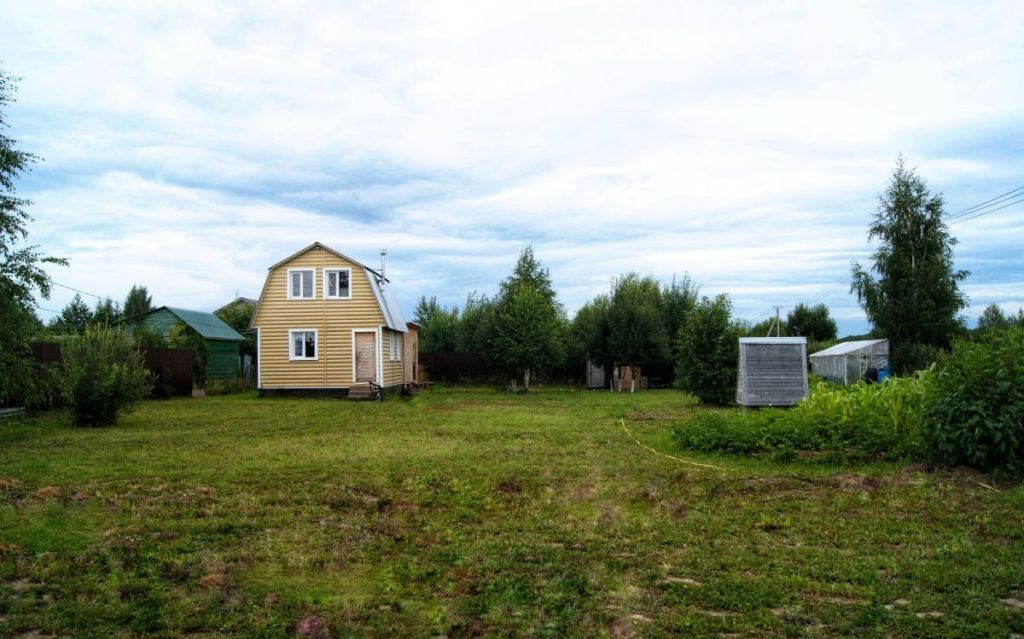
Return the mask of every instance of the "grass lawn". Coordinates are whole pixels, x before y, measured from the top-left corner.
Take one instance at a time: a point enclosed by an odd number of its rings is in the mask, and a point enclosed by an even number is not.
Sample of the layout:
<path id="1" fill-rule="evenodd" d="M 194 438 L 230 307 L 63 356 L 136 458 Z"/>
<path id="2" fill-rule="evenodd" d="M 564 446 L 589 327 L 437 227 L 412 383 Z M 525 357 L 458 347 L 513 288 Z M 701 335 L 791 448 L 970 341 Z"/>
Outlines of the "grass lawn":
<path id="1" fill-rule="evenodd" d="M 934 471 L 895 465 L 832 466 L 819 462 L 786 463 L 690 455 L 671 449 L 670 426 L 702 410 L 677 392 L 612 393 L 550 390 L 519 397 L 481 389 L 434 389 L 411 400 L 379 403 L 227 396 L 145 403 L 111 429 L 73 429 L 63 412 L 0 423 L 0 636 L 121 637 L 349 637 L 532 636 L 555 637 L 1008 637 L 1024 629 L 1024 541 L 1024 487 L 999 484 L 965 470 Z M 631 441 L 620 424 L 620 416 L 640 441 L 658 450 L 722 468 L 700 468 L 656 455 Z"/>

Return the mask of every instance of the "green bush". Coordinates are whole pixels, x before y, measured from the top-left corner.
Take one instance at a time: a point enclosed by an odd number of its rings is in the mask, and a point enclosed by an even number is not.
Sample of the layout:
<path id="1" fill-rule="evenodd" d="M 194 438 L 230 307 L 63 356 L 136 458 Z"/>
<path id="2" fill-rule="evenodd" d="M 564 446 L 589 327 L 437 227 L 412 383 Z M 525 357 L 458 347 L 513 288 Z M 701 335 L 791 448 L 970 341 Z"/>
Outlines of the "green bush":
<path id="1" fill-rule="evenodd" d="M 6 352 L 0 351 L 0 406 L 23 406 L 31 385 L 32 367 L 31 355 L 27 352 Z"/>
<path id="2" fill-rule="evenodd" d="M 64 405 L 64 376 L 61 366 L 57 364 L 51 364 L 47 365 L 34 363 L 32 375 L 23 400 L 25 408 L 36 411 L 46 410 Z"/>
<path id="3" fill-rule="evenodd" d="M 214 379 L 206 383 L 205 394 L 211 396 L 238 393 L 242 391 L 242 379 L 237 379 L 228 381 L 220 379 Z"/>
<path id="4" fill-rule="evenodd" d="M 153 327 L 146 324 L 138 324 L 133 327 L 132 336 L 139 348 L 164 348 L 168 347 L 167 339 L 163 334 Z"/>
<path id="5" fill-rule="evenodd" d="M 952 353 L 941 360 L 939 372 L 936 376 L 934 398 L 929 407 L 927 440 L 937 460 L 948 463 L 965 464 L 987 471 L 997 470 L 1019 473 L 1024 470 L 1024 327 L 988 331 L 973 340 L 955 341 Z"/>
<path id="6" fill-rule="evenodd" d="M 60 366 L 53 364 L 42 364 L 33 360 L 31 354 L 27 352 L 0 358 L 0 406 L 20 406 L 30 410 L 45 410 L 63 405 L 63 383 Z"/>
<path id="7" fill-rule="evenodd" d="M 891 362 L 892 370 L 898 375 L 911 375 L 917 371 L 928 369 L 932 364 L 936 363 L 942 353 L 941 349 L 925 344 L 906 342 L 893 342 L 891 346 Z"/>
<path id="8" fill-rule="evenodd" d="M 923 420 L 928 393 L 929 373 L 922 373 L 910 378 L 891 378 L 880 384 L 859 383 L 849 386 L 839 386 L 824 382 L 813 384 L 809 399 L 788 410 L 770 409 L 728 413 L 709 413 L 673 428 L 673 436 L 680 447 L 695 450 L 751 455 L 769 454 L 776 455 L 793 451 L 830 451 L 846 457 L 874 456 L 886 459 L 913 459 L 922 456 Z"/>
<path id="9" fill-rule="evenodd" d="M 79 426 L 103 426 L 115 423 L 119 414 L 130 407 L 150 391 L 150 374 L 144 369 L 141 355 L 132 339 L 120 332 L 97 326 L 86 328 L 85 333 L 66 342 L 63 347 L 66 398 L 73 411 L 75 424 Z"/>
<path id="10" fill-rule="evenodd" d="M 783 450 L 801 450 L 817 448 L 819 443 L 811 432 L 795 430 L 786 423 L 784 411 L 767 408 L 754 411 L 705 413 L 687 422 L 677 425 L 673 430 L 674 439 L 681 448 L 706 452 L 721 452 L 745 455 L 772 453 Z"/>
<path id="11" fill-rule="evenodd" d="M 727 296 L 719 295 L 713 299 L 704 297 L 690 313 L 679 333 L 678 342 L 680 380 L 678 387 L 697 396 L 702 403 L 725 405 L 735 402 L 737 371 L 739 326 L 731 320 L 731 304 Z"/>
<path id="12" fill-rule="evenodd" d="M 167 399 L 171 397 L 174 392 L 172 372 L 167 367 L 162 367 L 152 371 L 152 387 L 150 393 L 150 397 L 157 399 Z"/>

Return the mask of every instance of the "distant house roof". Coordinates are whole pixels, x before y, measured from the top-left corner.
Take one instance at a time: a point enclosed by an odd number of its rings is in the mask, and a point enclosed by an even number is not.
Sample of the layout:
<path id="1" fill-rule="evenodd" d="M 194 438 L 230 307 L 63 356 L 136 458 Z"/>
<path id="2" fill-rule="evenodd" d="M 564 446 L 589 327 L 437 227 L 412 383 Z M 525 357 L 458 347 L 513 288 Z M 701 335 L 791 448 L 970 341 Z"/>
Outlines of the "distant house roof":
<path id="1" fill-rule="evenodd" d="M 195 330 L 205 339 L 231 341 L 244 341 L 243 337 L 237 332 L 212 313 L 166 306 L 162 306 L 151 310 L 146 313 L 125 319 L 120 323 L 132 324 L 142 321 L 145 317 L 162 310 L 167 311 Z"/>
<path id="2" fill-rule="evenodd" d="M 811 354 L 810 357 L 830 356 L 843 355 L 863 350 L 883 343 L 887 343 L 888 339 L 873 339 L 869 340 L 859 340 L 840 343 L 821 351 Z"/>
<path id="3" fill-rule="evenodd" d="M 218 313 L 233 306 L 240 304 L 246 304 L 250 306 L 255 307 L 257 303 L 257 300 L 251 298 L 245 297 L 237 297 L 237 298 L 214 311 L 214 313 Z"/>

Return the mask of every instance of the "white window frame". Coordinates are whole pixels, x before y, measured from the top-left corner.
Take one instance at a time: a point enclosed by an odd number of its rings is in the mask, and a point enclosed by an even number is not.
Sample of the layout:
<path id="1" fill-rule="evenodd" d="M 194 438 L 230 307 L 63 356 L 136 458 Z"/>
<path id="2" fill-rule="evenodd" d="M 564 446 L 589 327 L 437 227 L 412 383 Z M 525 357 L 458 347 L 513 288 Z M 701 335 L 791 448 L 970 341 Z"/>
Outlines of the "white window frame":
<path id="1" fill-rule="evenodd" d="M 403 349 L 402 334 L 393 331 L 389 331 L 389 361 L 396 361 L 401 362 L 403 353 L 402 352 Z"/>
<path id="2" fill-rule="evenodd" d="M 288 300 L 312 300 L 316 299 L 316 288 L 315 284 L 316 276 L 316 268 L 289 268 L 287 271 L 286 291 Z M 301 294 L 301 286 L 298 296 L 293 295 L 292 286 L 292 274 L 299 272 L 307 272 L 311 273 L 312 280 L 311 293 L 311 297 L 303 297 Z"/>
<path id="3" fill-rule="evenodd" d="M 352 290 L 353 286 L 352 275 L 352 269 L 349 267 L 328 267 L 322 269 L 322 279 L 323 295 L 324 299 L 335 300 L 348 300 L 352 299 Z M 344 296 L 340 295 L 336 295 L 332 296 L 328 294 L 328 273 L 339 273 L 345 271 L 348 275 L 348 294 Z"/>
<path id="4" fill-rule="evenodd" d="M 288 352 L 290 361 L 317 361 L 320 353 L 320 343 L 317 329 L 313 328 L 297 328 L 288 330 Z M 293 348 L 294 344 L 293 339 L 293 335 L 297 333 L 309 333 L 312 332 L 314 337 L 314 351 L 315 353 L 313 357 L 299 356 L 295 356 Z"/>

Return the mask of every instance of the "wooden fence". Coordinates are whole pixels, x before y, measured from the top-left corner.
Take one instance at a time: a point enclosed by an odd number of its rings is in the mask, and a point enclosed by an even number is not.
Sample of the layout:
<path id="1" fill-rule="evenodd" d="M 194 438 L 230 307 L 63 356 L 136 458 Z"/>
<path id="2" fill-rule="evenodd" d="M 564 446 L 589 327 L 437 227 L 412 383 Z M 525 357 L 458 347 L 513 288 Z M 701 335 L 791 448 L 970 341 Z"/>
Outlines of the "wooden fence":
<path id="1" fill-rule="evenodd" d="M 158 347 L 142 349 L 144 365 L 146 369 L 158 374 L 162 371 L 168 375 L 173 396 L 191 396 L 193 383 L 192 361 L 193 355 L 191 349 L 156 348 Z M 61 362 L 62 358 L 60 343 L 45 342 L 31 343 L 31 348 L 34 359 L 42 364 L 56 364 Z"/>
<path id="2" fill-rule="evenodd" d="M 426 353 L 420 352 L 419 359 L 421 377 L 433 382 L 457 382 L 480 381 L 493 374 L 483 353 L 473 352 L 434 352 Z"/>

